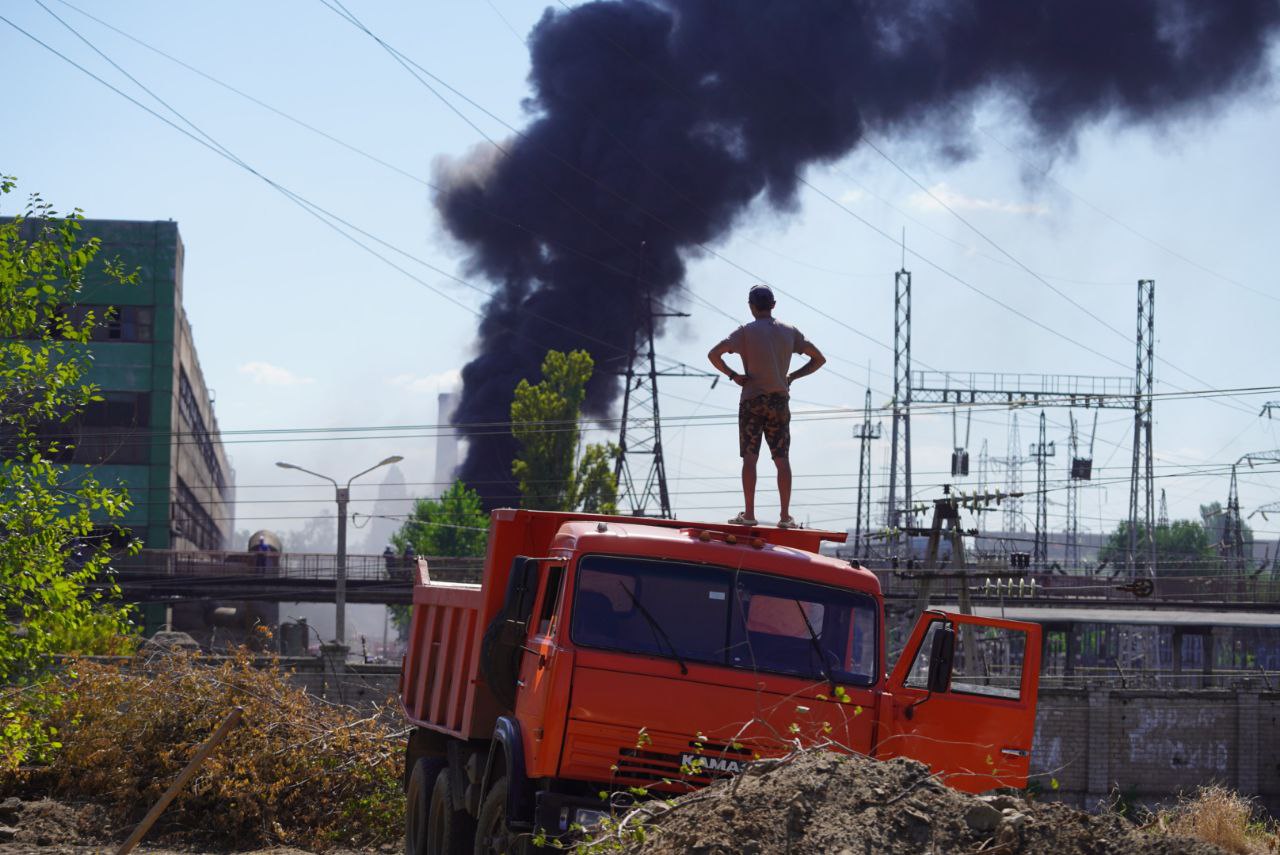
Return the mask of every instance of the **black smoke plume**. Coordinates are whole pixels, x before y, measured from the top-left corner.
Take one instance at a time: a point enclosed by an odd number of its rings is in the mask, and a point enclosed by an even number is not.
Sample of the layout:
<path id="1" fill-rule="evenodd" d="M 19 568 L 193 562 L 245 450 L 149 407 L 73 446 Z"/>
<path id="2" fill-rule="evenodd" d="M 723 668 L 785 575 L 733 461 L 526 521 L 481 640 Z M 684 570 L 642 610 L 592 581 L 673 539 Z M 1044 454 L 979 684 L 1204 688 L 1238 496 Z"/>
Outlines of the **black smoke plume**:
<path id="1" fill-rule="evenodd" d="M 620 390 L 617 375 L 649 299 L 667 298 L 683 279 L 683 253 L 726 236 L 745 209 L 758 199 L 783 210 L 794 201 L 799 176 L 808 164 L 839 159 L 864 137 L 924 140 L 943 156 L 962 157 L 969 150 L 973 111 L 991 98 L 1012 106 L 1021 124 L 1040 145 L 1069 152 L 1081 127 L 1101 121 L 1159 124 L 1211 111 L 1242 92 L 1270 82 L 1270 43 L 1280 17 L 1280 0 L 636 0 L 605 0 L 546 12 L 530 36 L 531 122 L 523 132 L 487 153 L 441 167 L 444 190 L 435 199 L 448 231 L 467 247 L 469 270 L 498 286 L 480 325 L 475 357 L 463 370 L 463 392 L 456 419 L 470 443 L 460 474 L 492 507 L 517 502 L 510 466 L 516 447 L 508 431 L 489 426 L 506 421 L 518 379 L 535 378 L 546 349 L 586 348 L 598 362 L 586 405 L 589 415 L 607 416 Z"/>

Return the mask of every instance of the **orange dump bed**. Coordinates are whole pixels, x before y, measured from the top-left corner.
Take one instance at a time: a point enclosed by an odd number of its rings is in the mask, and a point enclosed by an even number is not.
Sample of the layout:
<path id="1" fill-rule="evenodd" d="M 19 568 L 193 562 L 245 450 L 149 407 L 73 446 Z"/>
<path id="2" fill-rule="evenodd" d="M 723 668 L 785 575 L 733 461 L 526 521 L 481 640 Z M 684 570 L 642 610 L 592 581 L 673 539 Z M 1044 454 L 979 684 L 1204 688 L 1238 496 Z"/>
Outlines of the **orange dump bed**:
<path id="1" fill-rule="evenodd" d="M 497 703 L 484 691 L 477 710 L 476 674 L 480 640 L 484 627 L 481 618 L 483 599 L 480 584 L 428 582 L 426 560 L 420 560 L 414 592 L 414 610 L 408 649 L 402 668 L 400 692 L 406 716 L 413 723 L 467 739 L 475 731 L 471 725 L 478 713 L 488 715 L 490 723 L 497 714 Z"/>

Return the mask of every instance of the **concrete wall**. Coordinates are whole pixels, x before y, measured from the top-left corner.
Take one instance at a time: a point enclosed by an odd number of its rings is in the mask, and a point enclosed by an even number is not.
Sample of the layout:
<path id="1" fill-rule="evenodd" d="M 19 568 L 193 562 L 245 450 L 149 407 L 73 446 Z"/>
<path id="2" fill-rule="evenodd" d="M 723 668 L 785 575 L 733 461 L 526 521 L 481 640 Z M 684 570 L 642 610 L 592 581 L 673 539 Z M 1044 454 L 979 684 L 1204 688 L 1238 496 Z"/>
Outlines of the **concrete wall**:
<path id="1" fill-rule="evenodd" d="M 1128 799 L 1147 804 L 1170 800 L 1203 784 L 1220 783 L 1251 796 L 1260 796 L 1260 803 L 1274 814 L 1280 806 L 1280 741 L 1275 725 L 1280 713 L 1280 692 L 1261 692 L 1248 684 L 1230 690 L 1166 691 L 1111 689 L 1045 689 L 1040 695 L 1032 771 L 1046 795 L 1091 808 L 1116 790 Z M 1057 779 L 1058 789 L 1053 791 L 1051 781 Z"/>
<path id="2" fill-rule="evenodd" d="M 400 670 L 399 664 L 371 664 L 349 663 L 343 665 L 330 657 L 318 656 L 280 657 L 281 667 L 292 671 L 292 681 L 306 689 L 310 694 L 331 702 L 357 706 L 376 706 L 397 695 Z"/>

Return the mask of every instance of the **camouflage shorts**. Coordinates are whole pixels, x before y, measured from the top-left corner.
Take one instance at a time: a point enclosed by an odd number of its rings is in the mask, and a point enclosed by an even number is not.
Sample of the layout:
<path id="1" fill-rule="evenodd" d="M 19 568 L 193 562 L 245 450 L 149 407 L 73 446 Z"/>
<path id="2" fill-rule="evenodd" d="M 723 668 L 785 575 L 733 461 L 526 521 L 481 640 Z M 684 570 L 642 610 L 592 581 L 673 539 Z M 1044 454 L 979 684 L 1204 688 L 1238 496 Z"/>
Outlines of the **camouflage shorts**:
<path id="1" fill-rule="evenodd" d="M 759 455 L 762 436 L 767 441 L 773 458 L 788 458 L 790 439 L 790 424 L 789 399 L 787 393 L 768 393 L 740 402 L 739 413 L 739 433 L 740 453 L 742 457 Z"/>

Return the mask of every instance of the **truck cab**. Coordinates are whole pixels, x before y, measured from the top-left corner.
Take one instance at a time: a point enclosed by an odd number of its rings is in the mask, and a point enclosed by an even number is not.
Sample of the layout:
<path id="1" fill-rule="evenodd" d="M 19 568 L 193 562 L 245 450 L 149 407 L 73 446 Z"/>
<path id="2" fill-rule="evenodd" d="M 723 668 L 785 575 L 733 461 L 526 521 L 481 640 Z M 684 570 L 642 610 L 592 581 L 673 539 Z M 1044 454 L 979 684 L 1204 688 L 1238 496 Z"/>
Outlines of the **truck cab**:
<path id="1" fill-rule="evenodd" d="M 408 852 L 513 852 L 534 834 L 559 835 L 644 794 L 677 794 L 741 771 L 747 764 L 809 745 L 879 757 L 906 756 L 925 761 L 947 784 L 970 791 L 1026 785 L 1039 667 L 1039 627 L 932 610 L 923 613 L 891 674 L 886 666 L 884 602 L 876 576 L 859 566 L 818 554 L 821 541 L 845 539 L 838 533 L 542 512 L 495 510 L 482 584 L 433 583 L 422 564 L 415 580 L 414 617 L 400 685 L 405 714 L 414 727 L 405 756 L 409 802 L 406 842 Z"/>

